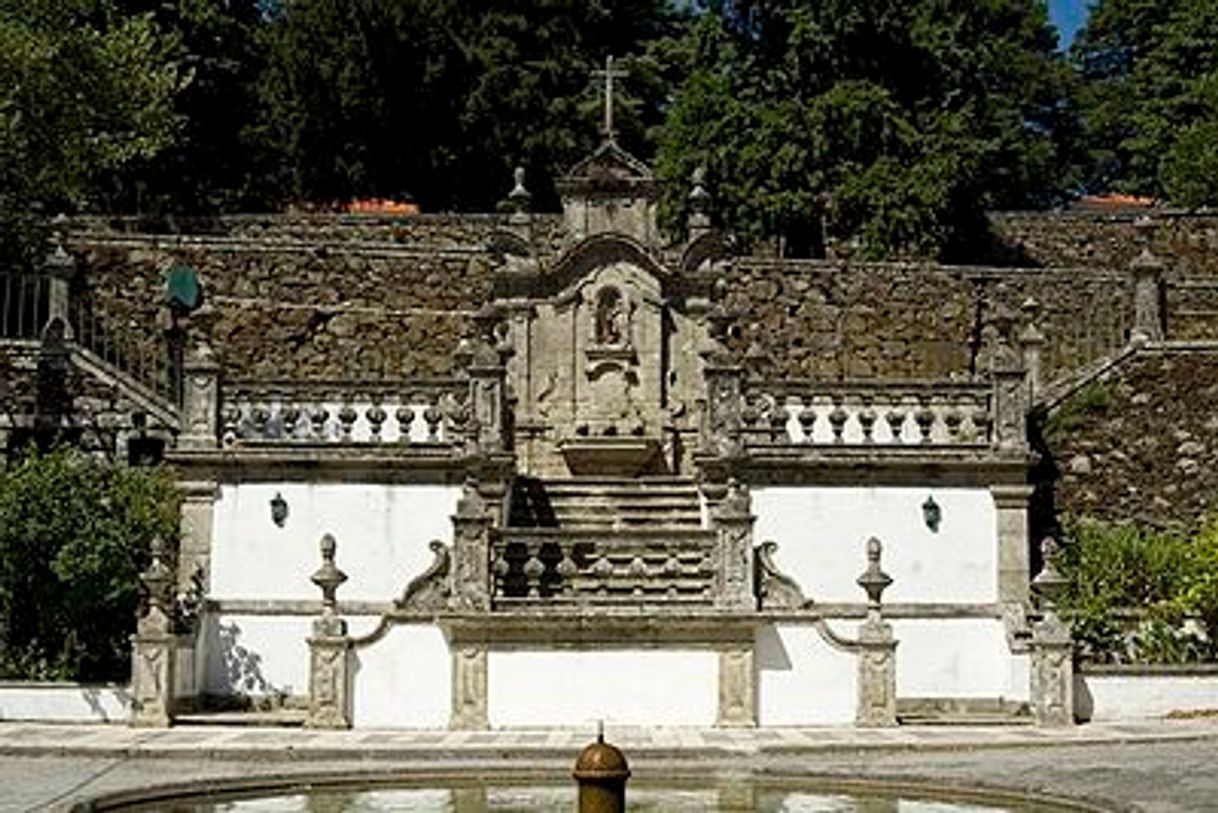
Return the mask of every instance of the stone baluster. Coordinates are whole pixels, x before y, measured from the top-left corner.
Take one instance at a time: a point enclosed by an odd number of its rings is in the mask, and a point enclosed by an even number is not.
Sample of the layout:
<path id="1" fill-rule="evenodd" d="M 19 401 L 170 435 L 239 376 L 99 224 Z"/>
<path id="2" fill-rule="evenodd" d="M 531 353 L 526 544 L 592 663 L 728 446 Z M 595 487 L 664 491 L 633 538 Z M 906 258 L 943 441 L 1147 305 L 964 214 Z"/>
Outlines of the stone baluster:
<path id="1" fill-rule="evenodd" d="M 1140 240 L 1143 244 L 1142 251 L 1129 265 L 1134 284 L 1134 322 L 1130 335 L 1130 341 L 1139 344 L 1154 341 L 1162 341 L 1165 337 L 1164 322 L 1161 304 L 1161 292 L 1166 266 L 1153 252 L 1151 245 L 1154 229 L 1153 221 L 1145 217 L 1139 219 L 1136 225 L 1140 233 Z"/>
<path id="2" fill-rule="evenodd" d="M 1041 545 L 1043 560 L 1042 569 L 1032 583 L 1032 589 L 1038 601 L 1041 619 L 1032 625 L 1030 691 L 1034 720 L 1038 726 L 1049 727 L 1069 726 L 1074 724 L 1074 703 L 1073 644 L 1070 630 L 1057 611 L 1057 602 L 1066 586 L 1066 581 L 1053 564 L 1058 545 L 1052 538 L 1046 538 Z"/>
<path id="3" fill-rule="evenodd" d="M 250 411 L 250 423 L 254 436 L 255 440 L 265 440 L 271 414 L 269 405 L 265 403 L 260 402 L 252 404 Z"/>
<path id="4" fill-rule="evenodd" d="M 1041 306 L 1034 298 L 1028 297 L 1021 306 L 1024 316 L 1024 325 L 1020 332 L 1018 339 L 1023 365 L 1026 375 L 1029 403 L 1034 403 L 1035 399 L 1043 387 L 1043 349 L 1045 342 L 1045 337 L 1038 324 Z"/>
<path id="5" fill-rule="evenodd" d="M 212 308 L 205 304 L 190 317 L 189 326 L 190 348 L 184 360 L 182 372 L 182 415 L 183 431 L 178 440 L 179 447 L 185 449 L 205 449 L 217 447 L 220 435 L 219 428 L 220 403 L 219 368 L 210 344 L 210 327 L 213 315 Z M 226 425 L 224 435 L 227 440 L 229 429 Z"/>
<path id="6" fill-rule="evenodd" d="M 889 427 L 891 438 L 890 442 L 894 444 L 899 444 L 903 442 L 902 434 L 906 418 L 906 414 L 901 408 L 900 401 L 894 401 L 891 407 L 885 415 L 885 419 Z"/>
<path id="7" fill-rule="evenodd" d="M 397 421 L 399 430 L 399 442 L 403 445 L 409 445 L 412 441 L 412 425 L 415 418 L 415 412 L 405 400 L 398 408 L 395 413 L 395 417 Z"/>
<path id="8" fill-rule="evenodd" d="M 309 412 L 308 417 L 313 438 L 318 441 L 322 441 L 326 439 L 326 429 L 330 418 L 330 414 L 324 403 L 320 401 L 313 405 Z"/>
<path id="9" fill-rule="evenodd" d="M 892 584 L 892 578 L 881 569 L 882 543 L 874 537 L 866 542 L 868 568 L 856 581 L 868 595 L 867 617 L 859 629 L 858 703 L 856 725 L 866 727 L 889 727 L 897 725 L 896 700 L 896 643 L 891 625 L 883 618 L 881 601 L 883 592 Z"/>
<path id="10" fill-rule="evenodd" d="M 372 394 L 372 402 L 366 412 L 366 419 L 368 423 L 370 432 L 369 439 L 371 443 L 380 443 L 383 438 L 382 436 L 383 426 L 388 416 L 381 404 L 382 395 L 379 391 Z"/>
<path id="11" fill-rule="evenodd" d="M 451 517 L 454 529 L 452 589 L 450 595 L 451 609 L 463 611 L 488 611 L 491 605 L 489 557 L 492 520 L 487 502 L 480 490 L 480 483 L 471 477 L 466 479 L 456 513 Z"/>
<path id="12" fill-rule="evenodd" d="M 289 440 L 295 439 L 297 434 L 302 414 L 300 407 L 295 404 L 285 404 L 281 410 L 281 420 L 284 439 Z"/>
<path id="13" fill-rule="evenodd" d="M 354 407 L 352 402 L 354 394 L 348 389 L 343 392 L 341 405 L 337 415 L 339 422 L 340 440 L 345 443 L 353 441 L 353 434 L 354 426 L 358 418 L 358 414 Z"/>
<path id="14" fill-rule="evenodd" d="M 323 565 L 311 576 L 311 580 L 323 593 L 321 616 L 313 622 L 312 636 L 307 639 L 310 657 L 309 680 L 309 705 L 305 726 L 311 728 L 344 729 L 352 726 L 352 649 L 346 621 L 338 615 L 336 607 L 336 591 L 348 578 L 335 564 L 336 543 L 333 535 L 327 534 L 319 542 Z"/>
<path id="15" fill-rule="evenodd" d="M 726 609 L 747 610 L 755 606 L 752 558 L 752 534 L 755 518 L 751 511 L 751 499 L 747 485 L 731 478 L 728 483 L 726 493 L 721 501 L 713 509 L 712 517 L 717 536 L 717 556 L 718 566 L 716 606 Z"/>
<path id="16" fill-rule="evenodd" d="M 440 442 L 440 431 L 443 418 L 443 413 L 438 403 L 433 400 L 424 410 L 423 418 L 427 431 L 426 441 L 429 443 L 436 443 Z"/>
<path id="17" fill-rule="evenodd" d="M 858 419 L 862 432 L 862 443 L 869 445 L 874 443 L 874 428 L 878 417 L 876 412 L 873 407 L 874 396 L 868 394 L 862 395 L 862 405 L 858 415 Z"/>
<path id="18" fill-rule="evenodd" d="M 711 231 L 711 223 L 710 212 L 712 204 L 712 197 L 705 187 L 705 168 L 699 166 L 693 172 L 690 180 L 691 184 L 691 190 L 688 196 L 689 212 L 687 219 L 687 226 L 689 238 L 691 242 Z"/>
<path id="19" fill-rule="evenodd" d="M 518 166 L 513 169 L 513 186 L 507 197 L 507 203 L 511 213 L 508 220 L 510 227 L 521 237 L 528 238 L 532 220 L 531 207 L 532 196 L 525 185 L 525 168 Z"/>
<path id="20" fill-rule="evenodd" d="M 166 554 L 161 537 L 153 537 L 150 547 L 150 564 L 139 576 L 147 595 L 146 610 L 137 623 L 137 630 L 132 639 L 132 689 L 133 701 L 131 725 L 138 727 L 167 727 L 172 725 L 175 681 L 176 638 L 171 610 L 171 594 L 175 579 L 174 573 L 164 560 Z"/>
<path id="21" fill-rule="evenodd" d="M 843 408 L 843 396 L 839 393 L 832 395 L 832 400 L 833 408 L 828 417 L 833 435 L 833 443 L 841 445 L 844 441 L 844 430 L 850 414 Z"/>
<path id="22" fill-rule="evenodd" d="M 811 395 L 803 397 L 803 405 L 798 415 L 798 419 L 803 435 L 803 443 L 812 445 L 815 441 L 814 435 L 817 416 Z"/>
<path id="23" fill-rule="evenodd" d="M 931 407 L 931 400 L 928 394 L 923 393 L 917 396 L 918 407 L 914 414 L 914 420 L 918 427 L 921 443 L 925 445 L 933 442 L 932 434 L 936 417 L 935 413 Z"/>

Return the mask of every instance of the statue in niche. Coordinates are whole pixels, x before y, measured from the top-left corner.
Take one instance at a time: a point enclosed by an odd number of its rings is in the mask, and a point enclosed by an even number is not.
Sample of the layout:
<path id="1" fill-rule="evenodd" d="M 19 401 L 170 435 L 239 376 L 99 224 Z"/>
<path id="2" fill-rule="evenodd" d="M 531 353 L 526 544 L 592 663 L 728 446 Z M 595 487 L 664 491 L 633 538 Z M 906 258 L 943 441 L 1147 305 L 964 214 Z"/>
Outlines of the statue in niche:
<path id="1" fill-rule="evenodd" d="M 597 293 L 595 313 L 594 336 L 595 344 L 603 346 L 630 346 L 630 324 L 632 308 L 616 287 L 606 286 Z"/>

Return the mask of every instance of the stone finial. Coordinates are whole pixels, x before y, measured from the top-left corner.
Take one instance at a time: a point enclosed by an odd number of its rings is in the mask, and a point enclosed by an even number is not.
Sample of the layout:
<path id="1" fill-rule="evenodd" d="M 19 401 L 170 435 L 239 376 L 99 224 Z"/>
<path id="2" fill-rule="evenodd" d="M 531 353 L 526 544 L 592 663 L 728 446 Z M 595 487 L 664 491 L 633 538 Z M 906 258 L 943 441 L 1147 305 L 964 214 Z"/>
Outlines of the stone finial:
<path id="1" fill-rule="evenodd" d="M 524 213 L 529 210 L 532 196 L 525 186 L 525 169 L 521 166 L 516 166 L 513 172 L 514 185 L 508 196 L 509 203 L 513 211 L 517 213 Z"/>
<path id="2" fill-rule="evenodd" d="M 1058 601 L 1068 585 L 1068 581 L 1057 569 L 1054 561 L 1060 548 L 1057 542 L 1051 537 L 1047 537 L 1041 542 L 1042 568 L 1032 582 L 1033 591 L 1039 599 L 1042 607 L 1046 611 L 1052 611 L 1056 609 Z"/>
<path id="3" fill-rule="evenodd" d="M 704 167 L 698 166 L 691 175 L 691 190 L 688 196 L 689 206 L 689 213 L 687 222 L 691 239 L 709 230 L 711 223 L 709 214 L 712 203 L 712 197 L 704 186 L 706 173 Z"/>
<path id="4" fill-rule="evenodd" d="M 336 605 L 336 591 L 348 578 L 344 572 L 337 568 L 335 563 L 336 541 L 332 535 L 327 533 L 322 538 L 320 542 L 320 551 L 323 562 L 320 568 L 312 574 L 311 581 L 323 591 L 323 611 L 332 613 Z"/>
<path id="5" fill-rule="evenodd" d="M 158 613 L 167 615 L 169 603 L 169 593 L 174 580 L 173 574 L 169 567 L 164 563 L 165 551 L 165 545 L 160 536 L 156 534 L 150 542 L 150 561 L 148 566 L 140 575 L 140 580 L 148 594 L 149 614 Z"/>
<path id="6" fill-rule="evenodd" d="M 872 537 L 866 542 L 866 548 L 868 563 L 867 570 L 857 579 L 857 583 L 866 593 L 868 597 L 868 607 L 869 613 L 877 613 L 880 609 L 883 592 L 893 583 L 893 579 L 883 571 L 881 566 L 882 544 L 878 538 Z"/>

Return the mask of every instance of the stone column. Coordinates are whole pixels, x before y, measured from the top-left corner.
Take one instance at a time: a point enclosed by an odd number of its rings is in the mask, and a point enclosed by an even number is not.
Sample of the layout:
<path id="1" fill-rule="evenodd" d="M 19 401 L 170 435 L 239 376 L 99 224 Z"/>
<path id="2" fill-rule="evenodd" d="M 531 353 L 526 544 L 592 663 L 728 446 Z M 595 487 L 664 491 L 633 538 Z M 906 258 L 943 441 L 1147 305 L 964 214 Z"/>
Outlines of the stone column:
<path id="1" fill-rule="evenodd" d="M 151 562 L 140 578 L 147 593 L 147 609 L 137 623 L 137 630 L 132 639 L 133 646 L 131 683 L 133 702 L 131 725 L 137 727 L 169 727 L 173 720 L 177 637 L 174 633 L 170 595 L 175 576 L 164 561 L 165 552 L 162 540 L 155 536 L 151 544 Z"/>
<path id="2" fill-rule="evenodd" d="M 488 690 L 488 653 L 484 646 L 463 645 L 452 648 L 452 707 L 449 727 L 454 730 L 480 730 L 488 728 L 487 694 Z"/>
<path id="3" fill-rule="evenodd" d="M 309 705 L 305 726 L 311 728 L 342 729 L 352 726 L 352 670 L 351 666 L 352 650 L 346 622 L 336 612 L 336 590 L 348 578 L 335 564 L 336 541 L 327 533 L 322 539 L 320 545 L 323 564 L 310 578 L 323 592 L 323 603 L 321 616 L 313 622 L 312 636 L 307 640 L 310 657 L 309 680 Z"/>
<path id="4" fill-rule="evenodd" d="M 855 725 L 862 727 L 891 727 L 897 725 L 896 693 L 896 641 L 890 624 L 883 619 L 881 601 L 883 592 L 893 581 L 881 568 L 882 544 L 874 537 L 867 541 L 868 568 L 856 582 L 866 591 L 868 598 L 868 609 L 866 618 L 859 630 L 858 647 L 858 706 Z"/>
<path id="5" fill-rule="evenodd" d="M 1028 584 L 1030 577 L 1030 551 L 1028 517 L 1028 504 L 1034 490 L 1032 486 L 1021 484 L 993 485 L 989 489 L 995 504 L 996 522 L 998 573 L 998 598 L 1000 602 L 1026 604 L 1029 600 Z"/>
<path id="6" fill-rule="evenodd" d="M 718 701 L 717 726 L 725 728 L 751 728 L 757 726 L 757 685 L 754 646 L 750 643 L 721 650 L 718 655 L 719 663 Z"/>
<path id="7" fill-rule="evenodd" d="M 475 317 L 481 335 L 472 342 L 468 352 L 469 400 L 471 411 L 471 451 L 477 455 L 493 455 L 503 452 L 508 446 L 507 425 L 506 363 L 513 353 L 499 308 L 489 305 L 482 308 Z"/>
<path id="8" fill-rule="evenodd" d="M 1018 452 L 1027 450 L 1027 438 L 1026 419 L 1028 408 L 1028 387 L 1021 357 L 1010 345 L 1003 334 L 999 334 L 991 358 L 990 374 L 994 392 L 994 430 L 993 444 L 1000 451 Z"/>
<path id="9" fill-rule="evenodd" d="M 1032 625 L 1030 691 L 1034 720 L 1039 727 L 1061 727 L 1074 725 L 1074 699 L 1073 644 L 1070 630 L 1057 612 L 1057 600 L 1067 583 L 1052 563 L 1058 547 L 1053 539 L 1047 537 L 1042 544 L 1042 550 L 1044 565 L 1032 585 L 1040 603 L 1041 619 Z"/>
<path id="10" fill-rule="evenodd" d="M 49 283 L 48 317 L 43 332 L 58 320 L 62 326 L 62 338 L 69 341 L 73 339 L 70 317 L 70 283 L 76 272 L 76 261 L 66 250 L 64 246 L 65 235 L 62 228 L 66 225 L 66 219 L 61 216 L 55 219 L 54 245 L 44 262 L 43 269 Z"/>
<path id="11" fill-rule="evenodd" d="M 752 529 L 756 518 L 751 512 L 751 500 L 747 486 L 732 478 L 722 501 L 713 510 L 712 519 L 716 534 L 717 555 L 716 559 L 718 566 L 716 606 L 722 609 L 749 611 L 756 609 L 756 599 L 754 589 Z"/>
<path id="12" fill-rule="evenodd" d="M 1018 337 L 1022 364 L 1025 373 L 1029 403 L 1033 403 L 1043 387 L 1042 354 L 1045 338 L 1037 323 L 1040 312 L 1040 305 L 1034 298 L 1028 298 L 1023 304 L 1022 308 L 1025 316 L 1024 325 Z"/>
<path id="13" fill-rule="evenodd" d="M 701 354 L 704 361 L 704 376 L 706 387 L 706 403 L 700 441 L 702 453 L 728 460 L 738 458 L 744 451 L 741 418 L 744 370 L 732 361 L 723 340 L 730 318 L 720 305 L 715 305 L 708 314 L 708 342 Z"/>
<path id="14" fill-rule="evenodd" d="M 483 612 L 491 610 L 489 555 L 491 519 L 486 501 L 480 492 L 478 480 L 467 477 L 455 514 L 451 518 L 454 528 L 452 594 L 449 602 L 453 610 Z"/>
<path id="15" fill-rule="evenodd" d="M 191 320 L 193 344 L 184 360 L 182 374 L 182 432 L 178 440 L 178 447 L 182 449 L 213 449 L 219 446 L 219 414 L 220 410 L 219 367 L 215 360 L 208 336 L 211 309 L 205 305 Z"/>
<path id="16" fill-rule="evenodd" d="M 1165 335 L 1161 305 L 1161 289 L 1165 266 L 1161 260 L 1153 254 L 1148 245 L 1142 251 L 1130 264 L 1134 285 L 1134 321 L 1130 335 L 1130 341 L 1137 344 L 1163 340 Z"/>

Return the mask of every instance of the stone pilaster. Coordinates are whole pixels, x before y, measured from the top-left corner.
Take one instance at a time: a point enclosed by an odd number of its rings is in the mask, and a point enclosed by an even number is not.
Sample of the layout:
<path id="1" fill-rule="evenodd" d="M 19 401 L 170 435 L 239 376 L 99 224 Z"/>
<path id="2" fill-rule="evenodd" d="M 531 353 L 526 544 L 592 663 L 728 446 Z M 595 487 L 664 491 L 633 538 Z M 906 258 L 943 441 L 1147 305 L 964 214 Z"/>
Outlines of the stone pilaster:
<path id="1" fill-rule="evenodd" d="M 310 579 L 323 592 L 322 613 L 313 623 L 312 636 L 307 639 L 309 650 L 309 704 L 305 726 L 311 728 L 344 729 L 352 726 L 352 648 L 346 622 L 336 613 L 336 590 L 348 578 L 335 564 L 336 542 L 328 533 L 322 539 L 320 545 L 323 563 Z"/>
<path id="2" fill-rule="evenodd" d="M 458 502 L 457 513 L 451 517 L 454 529 L 453 560 L 454 564 L 453 585 L 450 602 L 452 609 L 460 611 L 489 611 L 491 605 L 489 559 L 490 531 L 492 522 L 487 503 L 480 492 L 478 482 L 470 477 L 464 484 L 462 496 Z"/>
<path id="3" fill-rule="evenodd" d="M 219 446 L 219 368 L 206 338 L 201 336 L 195 343 L 184 362 L 182 384 L 182 432 L 178 440 L 178 447 L 184 449 L 211 449 Z"/>
<path id="4" fill-rule="evenodd" d="M 1029 403 L 1034 403 L 1035 399 L 1043 388 L 1043 349 L 1046 338 L 1037 323 L 1040 312 L 1040 304 L 1030 297 L 1022 306 L 1025 318 L 1025 322 L 1018 338 L 1022 365 L 1025 373 Z"/>
<path id="5" fill-rule="evenodd" d="M 994 432 L 993 443 L 1001 451 L 1024 452 L 1028 449 L 1026 419 L 1029 405 L 1027 379 L 1020 355 L 1000 336 L 992 357 L 990 373 L 994 391 Z"/>
<path id="6" fill-rule="evenodd" d="M 63 248 L 65 236 L 60 227 L 65 223 L 56 217 L 56 228 L 53 248 L 44 261 L 43 269 L 49 283 L 49 293 L 47 322 L 43 327 L 43 332 L 58 320 L 62 330 L 62 339 L 67 340 L 73 339 L 70 317 L 70 283 L 76 272 L 76 260 Z"/>
<path id="7" fill-rule="evenodd" d="M 1057 547 L 1053 539 L 1046 539 L 1042 544 L 1044 566 L 1032 584 L 1041 610 L 1041 619 L 1032 625 L 1030 694 L 1034 720 L 1039 727 L 1061 727 L 1074 725 L 1073 641 L 1070 630 L 1058 613 L 1056 603 L 1066 581 L 1057 571 L 1053 562 Z"/>
<path id="8" fill-rule="evenodd" d="M 140 576 L 147 594 L 147 609 L 137 623 L 137 632 L 132 638 L 132 669 L 131 682 L 133 701 L 131 725 L 137 727 L 169 727 L 173 722 L 177 637 L 174 633 L 171 609 L 170 593 L 174 578 L 172 571 L 164 562 L 164 546 L 159 538 L 154 538 L 151 547 L 151 560 L 149 566 Z"/>
<path id="9" fill-rule="evenodd" d="M 1164 340 L 1164 333 L 1160 294 L 1165 265 L 1147 248 L 1131 262 L 1130 270 L 1133 276 L 1134 288 L 1134 320 L 1129 339 L 1135 343 L 1141 343 Z"/>
<path id="10" fill-rule="evenodd" d="M 1028 505 L 1034 487 L 1017 483 L 1016 485 L 994 485 L 989 488 L 996 508 L 996 521 L 998 573 L 998 598 L 1000 602 L 1025 604 L 1029 601 L 1030 555 L 1028 520 Z"/>
<path id="11" fill-rule="evenodd" d="M 720 650 L 718 655 L 719 665 L 717 726 L 725 728 L 752 728 L 758 724 L 757 697 L 757 677 L 754 650 L 752 644 Z"/>
<path id="12" fill-rule="evenodd" d="M 488 690 L 488 653 L 484 647 L 466 645 L 453 648 L 452 654 L 452 707 L 449 727 L 454 730 L 479 730 L 488 728 L 487 694 Z"/>
<path id="13" fill-rule="evenodd" d="M 733 479 L 728 484 L 725 496 L 714 509 L 712 515 L 713 525 L 716 531 L 718 574 L 716 605 L 722 609 L 746 611 L 756 609 L 756 600 L 754 588 L 752 529 L 756 518 L 751 514 L 751 500 L 747 486 Z"/>
<path id="14" fill-rule="evenodd" d="M 881 568 L 882 543 L 877 539 L 872 537 L 867 543 L 868 568 L 856 581 L 868 595 L 868 609 L 866 618 L 860 628 L 857 645 L 858 657 L 858 704 L 855 724 L 862 727 L 891 727 L 897 725 L 896 693 L 896 642 L 891 625 L 882 618 L 882 594 L 893 581 Z"/>
<path id="15" fill-rule="evenodd" d="M 208 587 L 210 576 L 210 551 L 213 532 L 215 503 L 218 496 L 218 485 L 210 480 L 178 482 L 177 487 L 182 497 L 179 528 L 180 534 L 177 580 L 178 591 L 194 589 L 197 574 L 203 588 Z"/>

